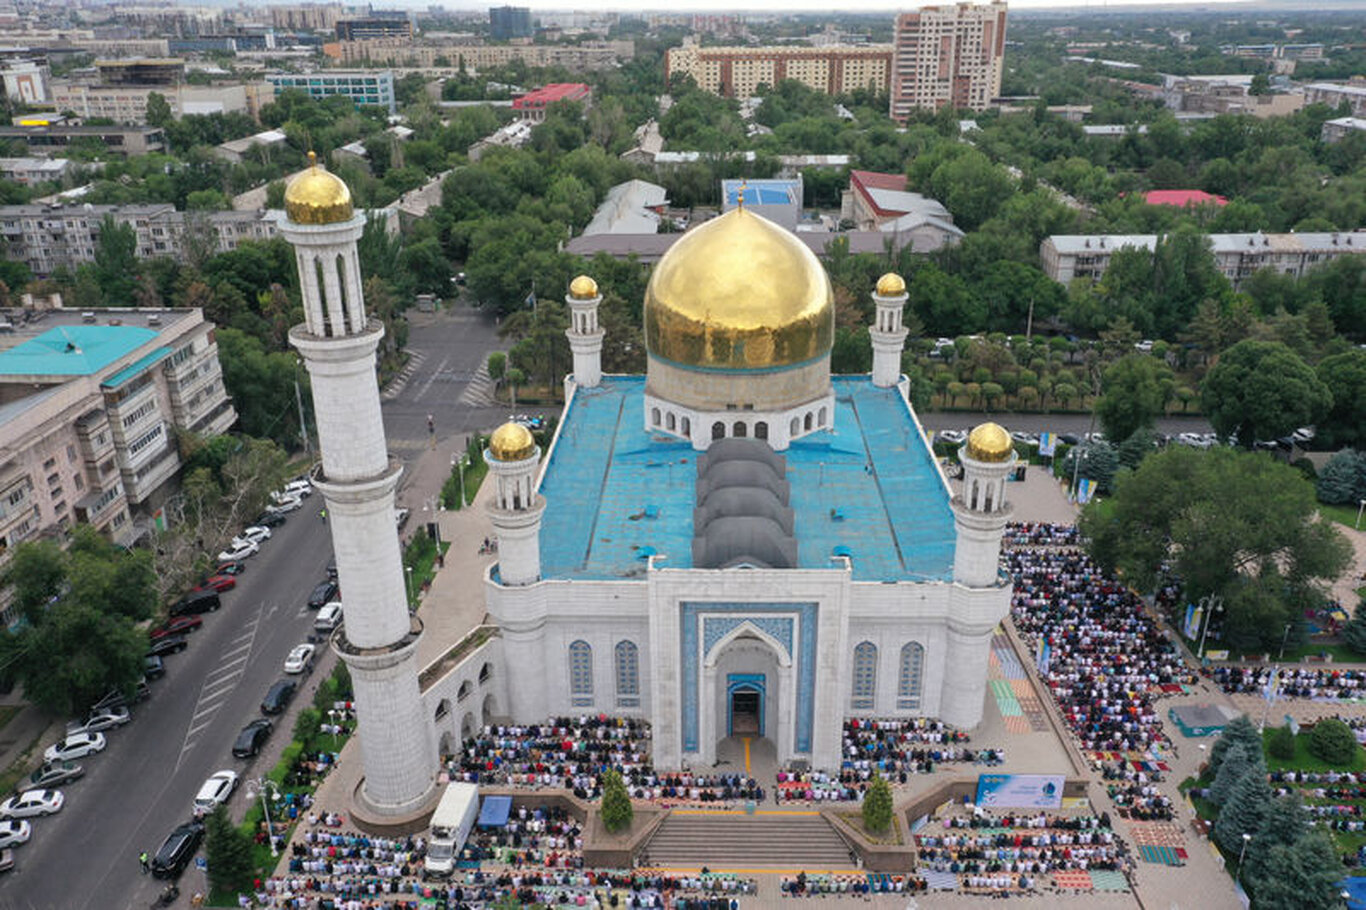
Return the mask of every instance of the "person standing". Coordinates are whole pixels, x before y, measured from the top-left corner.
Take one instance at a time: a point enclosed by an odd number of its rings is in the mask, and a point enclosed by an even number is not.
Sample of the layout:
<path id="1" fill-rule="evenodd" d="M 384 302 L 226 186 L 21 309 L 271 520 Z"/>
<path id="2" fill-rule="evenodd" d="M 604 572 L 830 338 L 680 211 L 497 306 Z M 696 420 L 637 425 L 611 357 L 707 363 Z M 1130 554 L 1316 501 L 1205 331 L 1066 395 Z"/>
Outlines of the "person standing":
<path id="1" fill-rule="evenodd" d="M 150 870 L 149 856 L 147 851 L 143 850 L 139 855 L 139 861 L 141 868 L 141 872 L 146 875 Z"/>

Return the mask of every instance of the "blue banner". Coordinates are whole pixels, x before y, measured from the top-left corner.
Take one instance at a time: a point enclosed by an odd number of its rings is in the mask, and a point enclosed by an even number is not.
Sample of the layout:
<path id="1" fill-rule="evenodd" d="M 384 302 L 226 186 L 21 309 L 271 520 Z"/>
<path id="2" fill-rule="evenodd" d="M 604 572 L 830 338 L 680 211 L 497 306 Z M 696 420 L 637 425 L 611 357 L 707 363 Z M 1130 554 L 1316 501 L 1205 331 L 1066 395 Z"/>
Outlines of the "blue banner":
<path id="1" fill-rule="evenodd" d="M 982 808 L 1035 808 L 1044 809 L 1061 807 L 1064 782 L 1064 775 L 1015 774 L 981 774 L 979 778 L 975 803 Z"/>

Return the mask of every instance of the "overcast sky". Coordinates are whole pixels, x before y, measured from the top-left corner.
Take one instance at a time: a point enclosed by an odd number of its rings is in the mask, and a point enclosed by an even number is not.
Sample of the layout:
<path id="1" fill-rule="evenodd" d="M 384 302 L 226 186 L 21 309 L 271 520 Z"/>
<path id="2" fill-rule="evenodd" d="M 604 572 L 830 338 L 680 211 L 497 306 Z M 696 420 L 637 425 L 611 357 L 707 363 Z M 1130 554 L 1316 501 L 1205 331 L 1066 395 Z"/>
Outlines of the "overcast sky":
<path id="1" fill-rule="evenodd" d="M 839 12 L 885 12 L 889 14 L 913 10 L 930 2 L 889 3 L 884 0 L 847 0 L 837 3 L 825 0 L 705 0 L 590 0 L 506 0 L 506 5 L 530 5 L 534 16 L 537 12 L 555 10 L 594 10 L 609 9 L 625 11 L 678 12 L 796 12 L 827 13 L 836 7 Z M 1189 10 L 1196 10 L 1216 4 L 1223 5 L 1244 2 L 1240 0 L 1143 0 L 1139 2 L 1120 2 L 1116 0 L 1009 0 L 1008 7 L 1013 10 L 1051 8 L 1092 9 L 1122 8 L 1126 6 L 1180 5 Z M 488 0 L 484 2 L 465 0 L 443 0 L 448 8 L 466 9 L 502 5 L 505 0 Z M 952 0 L 934 0 L 934 2 L 952 2 Z"/>

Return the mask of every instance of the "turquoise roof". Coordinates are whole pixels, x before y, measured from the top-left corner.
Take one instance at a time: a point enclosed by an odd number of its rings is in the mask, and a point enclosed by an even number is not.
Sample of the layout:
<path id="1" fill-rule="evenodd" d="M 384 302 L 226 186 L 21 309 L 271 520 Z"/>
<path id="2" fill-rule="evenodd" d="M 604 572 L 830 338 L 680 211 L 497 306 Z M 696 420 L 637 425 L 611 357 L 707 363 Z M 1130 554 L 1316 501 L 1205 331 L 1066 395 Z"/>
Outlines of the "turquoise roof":
<path id="1" fill-rule="evenodd" d="M 856 581 L 947 580 L 951 577 L 956 532 L 947 493 L 932 454 L 922 439 L 911 412 L 897 390 L 875 388 L 866 375 L 833 378 L 836 400 L 833 429 L 795 441 L 785 453 L 800 568 L 831 568 L 835 552 L 850 556 Z M 643 413 L 644 376 L 608 376 L 598 389 L 577 391 L 566 413 L 539 488 L 547 503 L 540 535 L 542 578 L 602 579 L 644 576 L 647 555 L 666 555 L 665 568 L 691 568 L 697 454 L 689 443 L 645 430 Z"/>
<path id="2" fill-rule="evenodd" d="M 0 353 L 0 376 L 45 376 L 62 377 L 92 375 L 155 339 L 158 333 L 151 329 L 129 326 L 108 326 L 79 325 L 54 328 L 13 348 Z"/>
<path id="3" fill-rule="evenodd" d="M 169 356 L 172 350 L 170 347 L 162 346 L 119 371 L 102 382 L 101 386 L 105 388 L 115 388 L 143 372 L 149 367 Z"/>

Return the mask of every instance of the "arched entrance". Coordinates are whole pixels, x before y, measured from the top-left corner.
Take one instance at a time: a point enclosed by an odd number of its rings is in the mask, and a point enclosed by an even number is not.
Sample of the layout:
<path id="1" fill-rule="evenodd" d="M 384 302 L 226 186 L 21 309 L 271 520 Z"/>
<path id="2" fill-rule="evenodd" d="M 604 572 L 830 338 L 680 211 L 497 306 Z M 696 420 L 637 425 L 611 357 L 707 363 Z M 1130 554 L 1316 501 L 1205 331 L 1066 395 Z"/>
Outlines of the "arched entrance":
<path id="1" fill-rule="evenodd" d="M 764 699 L 767 678 L 760 674 L 729 674 L 727 680 L 728 713 L 727 726 L 727 736 L 764 736 Z"/>
<path id="2" fill-rule="evenodd" d="M 707 762 L 724 761 L 736 770 L 743 770 L 744 740 L 751 740 L 751 747 L 761 740 L 776 742 L 783 736 L 791 737 L 790 709 L 791 691 L 791 664 L 782 645 L 754 625 L 741 623 L 717 643 L 708 655 L 703 675 L 704 703 L 712 708 L 702 717 L 703 757 Z"/>
<path id="3" fill-rule="evenodd" d="M 485 724 L 493 723 L 495 718 L 499 718 L 497 701 L 494 695 L 491 693 L 484 698 L 483 705 L 482 716 Z"/>

